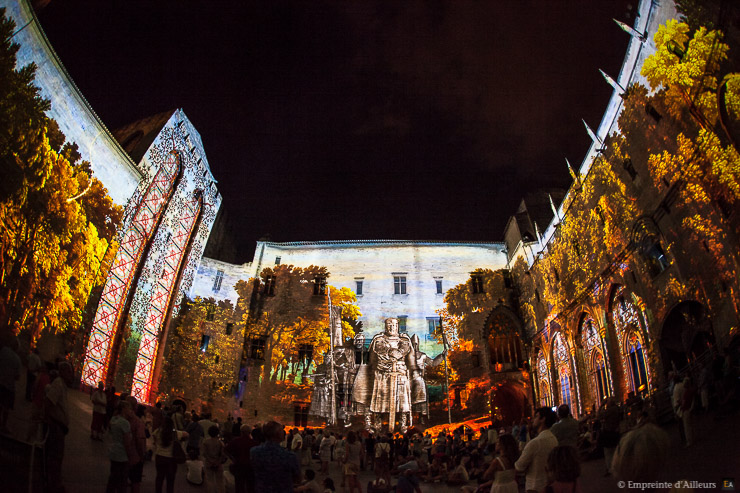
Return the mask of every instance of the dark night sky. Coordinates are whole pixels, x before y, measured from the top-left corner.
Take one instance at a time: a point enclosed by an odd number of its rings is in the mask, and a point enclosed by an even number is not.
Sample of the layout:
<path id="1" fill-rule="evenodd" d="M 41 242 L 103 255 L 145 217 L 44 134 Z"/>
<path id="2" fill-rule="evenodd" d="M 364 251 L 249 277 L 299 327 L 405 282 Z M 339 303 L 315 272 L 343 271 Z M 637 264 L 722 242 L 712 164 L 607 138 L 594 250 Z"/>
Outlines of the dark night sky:
<path id="1" fill-rule="evenodd" d="M 239 248 L 238 262 L 250 260 L 255 240 L 268 233 L 274 241 L 354 239 L 418 239 L 502 241 L 504 225 L 524 193 L 540 187 L 567 186 L 570 178 L 563 158 L 579 165 L 590 143 L 580 118 L 596 129 L 612 91 L 596 69 L 617 76 L 629 39 L 612 20 L 613 16 L 632 24 L 637 2 L 625 0 L 467 1 L 268 2 L 158 1 L 81 2 L 53 1 L 38 15 L 49 39 L 79 88 L 108 127 L 112 129 L 149 115 L 181 106 L 199 131 Z"/>

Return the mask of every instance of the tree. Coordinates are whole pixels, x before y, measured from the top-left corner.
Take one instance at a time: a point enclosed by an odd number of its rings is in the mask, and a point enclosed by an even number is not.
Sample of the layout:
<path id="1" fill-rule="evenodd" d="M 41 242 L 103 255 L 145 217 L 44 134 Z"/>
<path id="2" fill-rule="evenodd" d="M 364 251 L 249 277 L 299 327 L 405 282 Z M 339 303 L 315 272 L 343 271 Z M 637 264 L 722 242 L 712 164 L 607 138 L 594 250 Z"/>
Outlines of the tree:
<path id="1" fill-rule="evenodd" d="M 166 349 L 167 354 L 161 381 L 157 387 L 161 395 L 171 397 L 184 397 L 193 402 L 212 405 L 235 394 L 239 367 L 240 353 L 243 341 L 243 326 L 237 323 L 242 317 L 230 300 L 217 302 L 213 299 L 196 298 L 185 302 L 173 325 Z"/>
<path id="2" fill-rule="evenodd" d="M 15 333 L 25 329 L 34 339 L 45 329 L 55 332 L 75 331 L 81 324 L 84 309 L 92 289 L 106 274 L 104 266 L 114 253 L 108 248 L 121 217 L 121 209 L 113 204 L 104 187 L 91 174 L 89 163 L 81 162 L 75 144 L 64 144 L 65 139 L 54 122 L 44 114 L 50 103 L 40 97 L 38 88 L 33 85 L 35 66 L 31 65 L 15 70 L 17 46 L 9 41 L 15 27 L 14 22 L 4 17 L 4 11 L 0 25 L 0 84 L 4 89 L 0 95 L 0 161 L 6 174 L 0 201 L 0 328 Z"/>
<path id="3" fill-rule="evenodd" d="M 262 357 L 256 362 L 262 366 L 260 378 L 250 378 L 250 391 L 260 396 L 256 402 L 263 403 L 277 391 L 274 386 L 280 381 L 292 383 L 299 370 L 306 371 L 311 364 L 306 358 L 305 348 L 311 348 L 311 354 L 314 364 L 320 364 L 323 360 L 323 355 L 329 347 L 329 318 L 327 290 L 331 295 L 333 305 L 341 306 L 342 330 L 344 339 L 354 337 L 353 324 L 361 314 L 356 304 L 356 295 L 347 288 L 338 289 L 325 285 L 329 274 L 325 267 L 311 266 L 304 268 L 287 265 L 279 265 L 261 270 L 259 278 L 238 282 L 235 288 L 239 296 L 236 308 L 243 310 L 242 321 L 244 327 L 245 359 L 255 360 L 255 356 Z"/>

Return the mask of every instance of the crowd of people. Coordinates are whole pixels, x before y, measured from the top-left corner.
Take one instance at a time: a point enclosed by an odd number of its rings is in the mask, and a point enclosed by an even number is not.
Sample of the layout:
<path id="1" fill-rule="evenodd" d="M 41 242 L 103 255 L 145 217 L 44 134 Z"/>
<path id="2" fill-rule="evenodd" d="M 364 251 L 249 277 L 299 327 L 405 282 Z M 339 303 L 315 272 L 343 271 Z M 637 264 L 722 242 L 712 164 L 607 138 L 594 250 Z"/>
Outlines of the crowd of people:
<path id="1" fill-rule="evenodd" d="M 432 435 L 413 428 L 404 434 L 312 428 L 288 429 L 276 421 L 247 424 L 231 416 L 220 422 L 210 414 L 184 410 L 184 402 L 148 406 L 101 383 L 89 393 L 92 409 L 89 439 L 107 441 L 110 466 L 106 492 L 140 492 L 144 463 L 153 460 L 156 473 L 155 491 L 173 493 L 177 470 L 183 470 L 188 482 L 203 485 L 206 492 L 224 493 L 226 470 L 234 479 L 235 493 L 282 491 L 326 493 L 341 489 L 350 493 L 421 492 L 425 484 L 437 483 L 466 493 L 569 492 L 589 491 L 580 481 L 581 463 L 590 460 L 604 460 L 604 474 L 623 481 L 654 481 L 668 456 L 670 442 L 665 431 L 655 424 L 655 408 L 634 394 L 623 404 L 611 397 L 576 421 L 567 405 L 538 408 L 531 419 L 507 426 L 497 423 L 476 432 L 461 428 Z M 25 396 L 32 408 L 27 438 L 30 442 L 45 437 L 47 491 L 64 491 L 61 479 L 66 437 L 71 422 L 67 392 L 73 381 L 72 365 L 63 358 L 44 364 L 34 351 L 28 358 Z M 692 416 L 737 402 L 736 368 L 728 357 L 716 356 L 687 374 L 669 376 L 668 394 L 684 445 L 690 447 L 694 440 Z M 17 341 L 9 340 L 1 346 L 0 427 L 6 428 L 8 414 L 16 399 L 14 388 L 23 367 L 17 357 Z M 372 479 L 363 485 L 359 475 Z"/>

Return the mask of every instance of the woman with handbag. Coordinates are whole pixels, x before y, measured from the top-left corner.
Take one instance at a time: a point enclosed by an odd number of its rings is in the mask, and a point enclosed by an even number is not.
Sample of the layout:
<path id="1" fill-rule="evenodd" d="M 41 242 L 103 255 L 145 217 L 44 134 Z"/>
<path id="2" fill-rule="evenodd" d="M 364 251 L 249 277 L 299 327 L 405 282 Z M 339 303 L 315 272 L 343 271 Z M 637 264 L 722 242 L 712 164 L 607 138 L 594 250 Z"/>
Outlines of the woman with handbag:
<path id="1" fill-rule="evenodd" d="M 162 485 L 165 479 L 167 480 L 167 493 L 174 493 L 174 482 L 178 464 L 185 462 L 185 454 L 184 450 L 179 442 L 174 423 L 171 417 L 165 417 L 162 426 L 157 429 L 154 433 L 154 449 L 156 473 L 155 484 L 155 493 L 162 493 Z"/>

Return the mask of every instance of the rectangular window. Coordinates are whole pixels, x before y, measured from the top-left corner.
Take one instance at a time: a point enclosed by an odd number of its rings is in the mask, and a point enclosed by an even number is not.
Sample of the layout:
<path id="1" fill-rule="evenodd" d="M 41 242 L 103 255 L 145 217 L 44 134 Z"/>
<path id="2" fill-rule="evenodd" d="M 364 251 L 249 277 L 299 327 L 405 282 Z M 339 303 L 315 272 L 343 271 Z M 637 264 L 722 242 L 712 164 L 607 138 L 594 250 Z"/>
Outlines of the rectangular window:
<path id="1" fill-rule="evenodd" d="M 207 307 L 206 316 L 206 321 L 212 321 L 214 320 L 215 312 L 215 305 L 211 303 L 209 303 Z"/>
<path id="2" fill-rule="evenodd" d="M 442 279 L 437 279 L 435 280 L 436 290 L 436 294 L 443 294 L 442 287 Z"/>
<path id="3" fill-rule="evenodd" d="M 407 319 L 408 317 L 406 315 L 402 315 L 397 317 L 398 319 L 399 333 L 406 333 L 407 331 Z"/>
<path id="4" fill-rule="evenodd" d="M 252 338 L 250 346 L 250 358 L 258 360 L 264 360 L 264 354 L 266 338 L 262 337 L 255 337 L 257 338 Z"/>
<path id="5" fill-rule="evenodd" d="M 438 317 L 429 317 L 427 318 L 428 328 L 428 334 L 431 335 L 437 334 L 439 330 L 440 318 Z"/>
<path id="6" fill-rule="evenodd" d="M 472 289 L 474 294 L 481 294 L 485 292 L 484 289 L 483 279 L 482 275 L 476 274 L 471 274 L 472 285 Z"/>
<path id="7" fill-rule="evenodd" d="M 281 261 L 281 257 L 280 256 L 276 256 L 275 261 L 275 265 L 280 265 Z"/>
<path id="8" fill-rule="evenodd" d="M 394 276 L 394 294 L 407 294 L 406 287 L 406 276 Z"/>
<path id="9" fill-rule="evenodd" d="M 313 295 L 320 296 L 326 295 L 326 276 L 317 276 L 314 280 L 314 291 Z"/>
<path id="10" fill-rule="evenodd" d="M 227 322 L 225 331 L 226 335 L 231 335 L 233 331 L 233 323 L 228 323 Z"/>
<path id="11" fill-rule="evenodd" d="M 503 271 L 503 275 L 505 288 L 510 289 L 514 288 L 513 287 L 512 277 L 510 271 Z"/>
<path id="12" fill-rule="evenodd" d="M 356 283 L 356 295 L 360 296 L 361 295 L 363 294 L 363 281 L 361 280 L 357 280 Z"/>
<path id="13" fill-rule="evenodd" d="M 265 276 L 264 281 L 265 285 L 264 286 L 263 294 L 269 296 L 274 296 L 275 292 L 276 276 L 272 275 L 267 275 L 269 276 Z"/>
<path id="14" fill-rule="evenodd" d="M 212 287 L 213 292 L 219 292 L 222 284 L 224 274 L 224 270 L 218 270 L 214 281 L 213 288 Z"/>
<path id="15" fill-rule="evenodd" d="M 203 353 L 207 351 L 210 341 L 211 336 L 210 335 L 202 334 L 199 350 Z"/>

